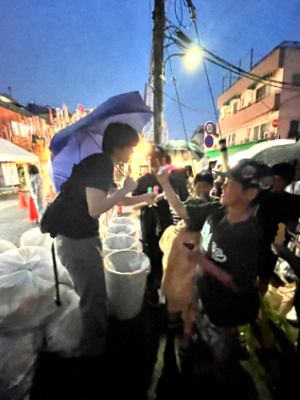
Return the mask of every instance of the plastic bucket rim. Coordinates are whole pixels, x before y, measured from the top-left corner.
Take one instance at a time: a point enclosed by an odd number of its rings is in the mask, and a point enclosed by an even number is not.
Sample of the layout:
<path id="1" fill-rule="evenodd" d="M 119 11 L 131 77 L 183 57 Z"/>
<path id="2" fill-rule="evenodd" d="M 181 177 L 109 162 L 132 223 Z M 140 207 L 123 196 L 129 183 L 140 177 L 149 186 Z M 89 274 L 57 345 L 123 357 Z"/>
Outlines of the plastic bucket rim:
<path id="1" fill-rule="evenodd" d="M 109 271 L 119 275 L 128 275 L 139 274 L 143 272 L 145 272 L 149 273 L 151 268 L 150 265 L 150 259 L 149 262 L 149 266 L 145 269 L 141 269 L 136 271 L 130 272 L 120 272 L 112 269 L 108 267 L 105 261 L 107 257 L 109 257 L 114 254 L 116 253 L 123 252 L 132 252 L 141 254 L 145 257 L 148 258 L 146 254 L 140 251 L 136 250 L 126 250 L 120 249 L 122 250 L 116 250 L 105 256 L 103 260 L 105 268 L 105 269 L 109 270 Z"/>

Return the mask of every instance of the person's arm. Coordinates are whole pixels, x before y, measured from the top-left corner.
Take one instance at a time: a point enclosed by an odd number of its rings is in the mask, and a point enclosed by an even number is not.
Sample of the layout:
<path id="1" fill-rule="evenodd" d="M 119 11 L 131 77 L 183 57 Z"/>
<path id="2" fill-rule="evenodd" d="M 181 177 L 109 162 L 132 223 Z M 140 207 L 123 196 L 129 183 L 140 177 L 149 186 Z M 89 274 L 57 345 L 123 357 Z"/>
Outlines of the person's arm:
<path id="1" fill-rule="evenodd" d="M 300 258 L 298 257 L 289 250 L 285 245 L 277 243 L 274 243 L 270 246 L 272 246 L 272 251 L 277 255 L 287 261 L 297 276 L 300 278 Z"/>
<path id="2" fill-rule="evenodd" d="M 107 197 L 107 193 L 105 191 L 91 187 L 86 187 L 86 195 L 89 213 L 91 217 L 95 218 L 99 218 L 101 214 L 103 214 L 116 205 L 129 193 L 135 190 L 137 185 L 135 181 L 131 178 L 127 177 L 124 182 L 123 187 L 120 189 L 115 191 L 111 197 Z"/>
<path id="3" fill-rule="evenodd" d="M 157 195 L 154 193 L 147 193 L 139 195 L 128 197 L 127 196 L 122 199 L 118 204 L 118 205 L 123 206 L 128 206 L 135 205 L 143 203 L 147 203 L 145 204 L 150 205 L 154 204 L 154 200 L 156 199 Z"/>
<path id="4" fill-rule="evenodd" d="M 240 291 L 236 284 L 234 282 L 232 276 L 225 271 L 217 267 L 215 264 L 199 253 L 194 251 L 190 250 L 188 256 L 189 259 L 197 263 L 201 271 L 205 272 L 210 275 L 212 276 L 220 282 L 225 286 L 229 288 L 235 292 L 239 292 Z"/>
<path id="5" fill-rule="evenodd" d="M 180 218 L 184 219 L 188 219 L 188 215 L 187 211 L 185 207 L 177 196 L 170 183 L 169 176 L 169 174 L 167 170 L 165 170 L 160 172 L 157 176 L 157 178 L 159 182 L 163 188 L 165 195 L 169 203 L 175 212 Z"/>

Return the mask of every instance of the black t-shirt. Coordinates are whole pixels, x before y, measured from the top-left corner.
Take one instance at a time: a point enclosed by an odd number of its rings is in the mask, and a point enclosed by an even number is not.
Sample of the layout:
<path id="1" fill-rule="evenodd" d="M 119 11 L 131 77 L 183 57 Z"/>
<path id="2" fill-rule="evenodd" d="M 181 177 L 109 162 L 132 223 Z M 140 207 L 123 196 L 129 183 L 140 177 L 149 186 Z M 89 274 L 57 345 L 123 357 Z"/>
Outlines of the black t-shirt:
<path id="1" fill-rule="evenodd" d="M 226 208 L 218 203 L 207 203 L 205 204 L 191 204 L 187 206 L 190 228 L 197 231 L 201 229 L 201 252 L 217 266 L 232 276 L 234 282 L 241 292 L 237 293 L 226 287 L 219 281 L 209 274 L 205 273 L 197 281 L 199 296 L 203 304 L 204 308 L 212 323 L 218 326 L 231 326 L 240 325 L 249 322 L 257 316 L 259 305 L 259 299 L 255 284 L 260 254 L 261 231 L 254 216 L 243 222 L 232 224 L 226 218 Z"/>
<path id="2" fill-rule="evenodd" d="M 171 170 L 170 177 L 170 183 L 173 188 L 175 192 L 179 197 L 182 202 L 186 201 L 189 196 L 189 192 L 187 187 L 187 183 L 188 177 L 186 170 L 183 168 L 179 168 L 172 171 Z"/>
<path id="3" fill-rule="evenodd" d="M 89 187 L 98 189 L 108 193 L 114 184 L 113 175 L 114 168 L 112 160 L 104 154 L 94 154 L 82 160 L 79 164 L 74 166 L 70 178 L 61 186 L 61 201 L 64 205 L 58 229 L 58 233 L 67 237 L 77 239 L 93 237 L 99 235 L 99 220 L 91 217 L 88 211 L 86 195 L 86 188 Z"/>
<path id="4" fill-rule="evenodd" d="M 141 221 L 143 241 L 144 240 L 148 241 L 153 236 L 160 238 L 165 229 L 172 224 L 172 218 L 168 202 L 166 200 L 162 200 L 157 203 L 157 206 L 150 207 L 146 206 L 141 209 Z M 156 186 L 160 187 L 159 188 L 159 194 L 163 192 L 162 188 L 154 175 L 148 173 L 140 177 L 137 181 L 138 185 L 136 189 L 133 193 L 133 195 L 141 195 L 147 193 L 150 186 L 152 189 Z"/>

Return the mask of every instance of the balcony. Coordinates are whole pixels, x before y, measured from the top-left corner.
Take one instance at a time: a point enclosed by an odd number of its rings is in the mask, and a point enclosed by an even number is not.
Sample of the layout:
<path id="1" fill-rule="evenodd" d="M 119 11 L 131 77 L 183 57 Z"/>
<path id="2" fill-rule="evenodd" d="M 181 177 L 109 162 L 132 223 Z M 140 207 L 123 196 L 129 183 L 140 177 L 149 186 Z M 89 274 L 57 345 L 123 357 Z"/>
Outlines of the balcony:
<path id="1" fill-rule="evenodd" d="M 278 110 L 279 106 L 279 96 L 274 93 L 272 93 L 266 97 L 238 110 L 233 113 L 228 114 L 222 119 L 220 121 L 221 128 L 223 132 L 234 129 L 241 126 L 262 115 L 268 112 Z"/>

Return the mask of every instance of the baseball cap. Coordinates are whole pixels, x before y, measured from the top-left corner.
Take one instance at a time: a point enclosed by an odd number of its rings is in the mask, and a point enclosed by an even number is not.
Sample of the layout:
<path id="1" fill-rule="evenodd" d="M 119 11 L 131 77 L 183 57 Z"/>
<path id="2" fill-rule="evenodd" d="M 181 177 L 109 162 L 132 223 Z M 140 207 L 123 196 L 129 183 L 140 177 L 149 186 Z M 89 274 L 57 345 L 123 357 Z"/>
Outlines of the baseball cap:
<path id="1" fill-rule="evenodd" d="M 255 187 L 261 190 L 267 190 L 271 188 L 273 182 L 272 173 L 271 169 L 266 165 L 255 161 L 251 159 L 242 159 L 237 162 L 232 168 L 225 172 L 214 171 L 216 174 L 228 179 L 239 182 L 245 189 Z"/>

